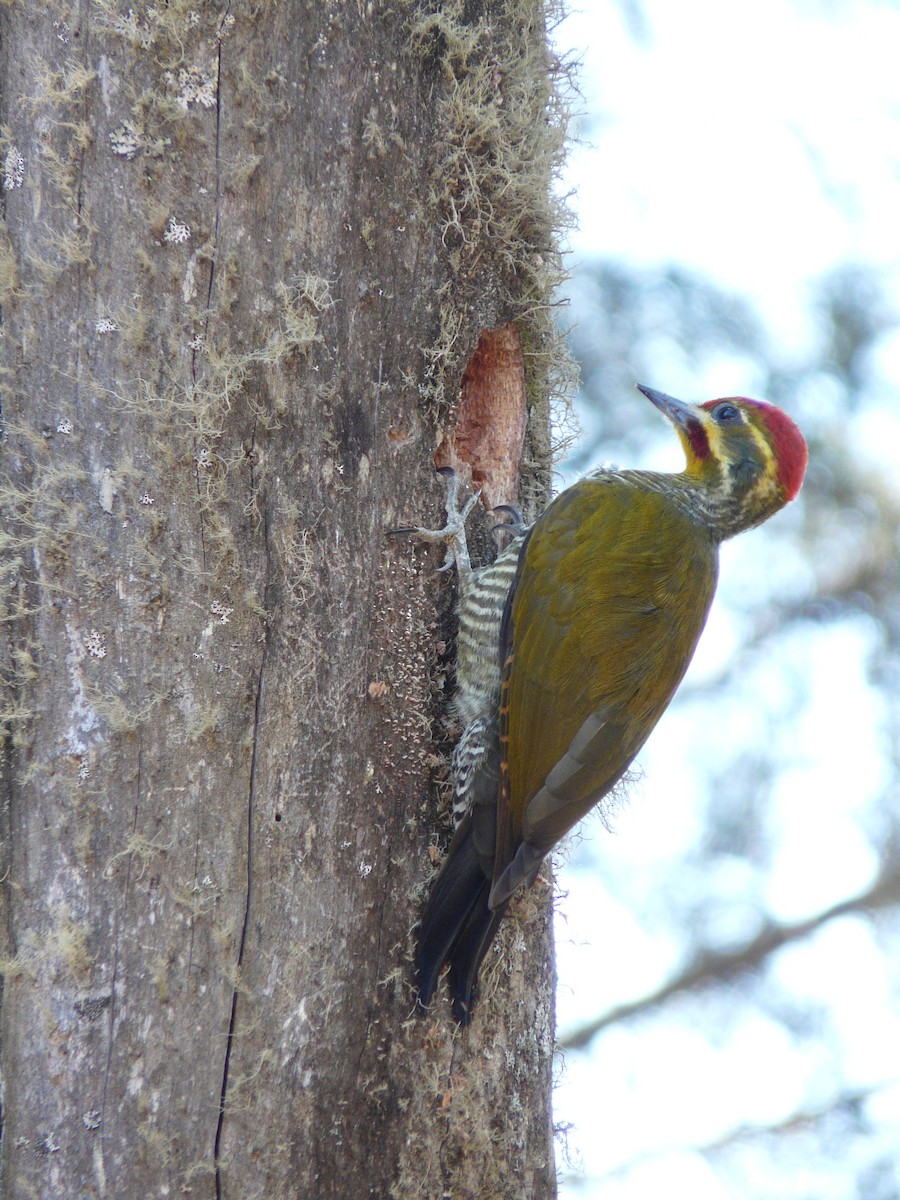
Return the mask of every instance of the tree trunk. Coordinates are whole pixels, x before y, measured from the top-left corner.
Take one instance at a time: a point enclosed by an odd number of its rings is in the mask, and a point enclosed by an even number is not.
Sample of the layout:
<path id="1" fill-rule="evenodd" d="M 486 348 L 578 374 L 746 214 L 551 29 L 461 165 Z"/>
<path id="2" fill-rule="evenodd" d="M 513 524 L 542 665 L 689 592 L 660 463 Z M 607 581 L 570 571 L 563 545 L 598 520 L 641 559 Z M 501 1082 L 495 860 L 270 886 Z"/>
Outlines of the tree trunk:
<path id="1" fill-rule="evenodd" d="M 559 265 L 551 184 L 564 125 L 545 41 L 544 0 L 244 4 L 21 1 L 2 8 L 2 147 L 6 225 L 0 236 L 0 294 L 4 320 L 2 481 L 3 848 L 2 1181 L 7 1197 L 396 1197 L 548 1197 L 555 1194 L 549 1093 L 554 1024 L 547 889 L 536 888 L 508 920 L 471 1029 L 460 1033 L 443 998 L 426 1019 L 414 1018 L 409 949 L 438 846 L 445 840 L 450 589 L 436 551 L 387 536 L 396 523 L 440 520 L 433 456 L 454 442 L 460 384 L 470 358 L 480 405 L 494 370 L 501 404 L 528 408 L 521 496 L 531 512 L 548 487 L 548 376 L 557 353 L 547 312 Z M 483 332 L 497 330 L 502 353 L 473 356 Z M 479 457 L 471 427 L 453 452 L 462 463 Z M 493 501 L 514 499 L 508 462 Z"/>

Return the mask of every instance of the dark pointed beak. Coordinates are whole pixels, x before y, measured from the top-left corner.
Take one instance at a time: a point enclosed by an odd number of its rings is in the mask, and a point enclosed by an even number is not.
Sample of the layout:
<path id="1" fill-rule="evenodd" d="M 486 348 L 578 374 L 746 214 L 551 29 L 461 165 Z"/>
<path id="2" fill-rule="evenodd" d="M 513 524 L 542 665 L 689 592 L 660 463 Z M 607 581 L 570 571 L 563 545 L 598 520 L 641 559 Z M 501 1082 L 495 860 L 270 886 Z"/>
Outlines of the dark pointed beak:
<path id="1" fill-rule="evenodd" d="M 676 425 L 686 429 L 690 424 L 696 423 L 697 418 L 692 406 L 645 385 L 637 384 L 638 390 L 643 394 L 663 413 Z"/>

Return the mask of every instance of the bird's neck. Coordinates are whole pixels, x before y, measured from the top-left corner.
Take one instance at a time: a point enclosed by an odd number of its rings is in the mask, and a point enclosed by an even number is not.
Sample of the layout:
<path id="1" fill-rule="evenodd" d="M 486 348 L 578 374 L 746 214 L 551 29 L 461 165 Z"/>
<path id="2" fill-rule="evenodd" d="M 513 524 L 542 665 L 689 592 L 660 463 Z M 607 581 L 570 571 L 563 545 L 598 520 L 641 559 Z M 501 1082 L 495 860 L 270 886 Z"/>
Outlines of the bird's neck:
<path id="1" fill-rule="evenodd" d="M 712 486 L 706 481 L 688 473 L 667 473 L 638 470 L 625 470 L 616 473 L 637 489 L 662 494 L 672 506 L 706 531 L 715 542 L 721 542 L 758 522 L 748 518 L 748 514 L 732 493 L 724 488 Z"/>

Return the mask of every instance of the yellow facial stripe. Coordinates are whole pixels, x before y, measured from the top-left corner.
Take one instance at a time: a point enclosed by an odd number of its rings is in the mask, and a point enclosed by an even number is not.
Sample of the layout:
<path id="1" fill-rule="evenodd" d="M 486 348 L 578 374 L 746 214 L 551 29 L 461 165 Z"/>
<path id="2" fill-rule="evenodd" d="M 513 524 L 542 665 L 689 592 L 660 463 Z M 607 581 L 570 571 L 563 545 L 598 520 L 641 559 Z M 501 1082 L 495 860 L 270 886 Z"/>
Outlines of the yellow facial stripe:
<path id="1" fill-rule="evenodd" d="M 748 423 L 750 432 L 754 440 L 760 449 L 764 468 L 753 488 L 751 494 L 762 498 L 770 495 L 778 489 L 777 466 L 774 453 L 768 440 L 759 428 L 754 423 Z"/>
<path id="2" fill-rule="evenodd" d="M 718 462 L 727 461 L 727 456 L 724 451 L 723 442 L 723 431 L 721 426 L 709 417 L 705 417 L 703 423 L 709 444 L 712 458 Z"/>

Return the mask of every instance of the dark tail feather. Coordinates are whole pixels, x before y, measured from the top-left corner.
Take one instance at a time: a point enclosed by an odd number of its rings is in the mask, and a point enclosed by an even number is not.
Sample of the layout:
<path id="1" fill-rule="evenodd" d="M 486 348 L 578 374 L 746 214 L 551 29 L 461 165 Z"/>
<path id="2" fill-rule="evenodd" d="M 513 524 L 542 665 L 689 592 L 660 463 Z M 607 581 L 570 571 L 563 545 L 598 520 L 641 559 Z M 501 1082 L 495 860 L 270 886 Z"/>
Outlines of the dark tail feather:
<path id="1" fill-rule="evenodd" d="M 497 932 L 503 913 L 504 906 L 493 912 L 488 905 L 490 883 L 485 879 L 485 887 L 480 893 L 476 904 L 471 908 L 464 927 L 460 930 L 451 952 L 449 978 L 452 1000 L 452 1011 L 459 1024 L 466 1026 L 471 1019 L 477 997 L 477 985 L 479 968 Z"/>
<path id="2" fill-rule="evenodd" d="M 470 817 L 466 817 L 458 829 L 425 908 L 417 940 L 416 969 L 419 1008 L 424 1011 L 428 1006 L 435 991 L 440 973 L 445 963 L 449 962 L 454 1017 L 463 1025 L 471 1019 L 478 968 L 497 930 L 503 911 L 492 912 L 488 906 L 490 882 L 481 868 L 472 835 Z"/>

